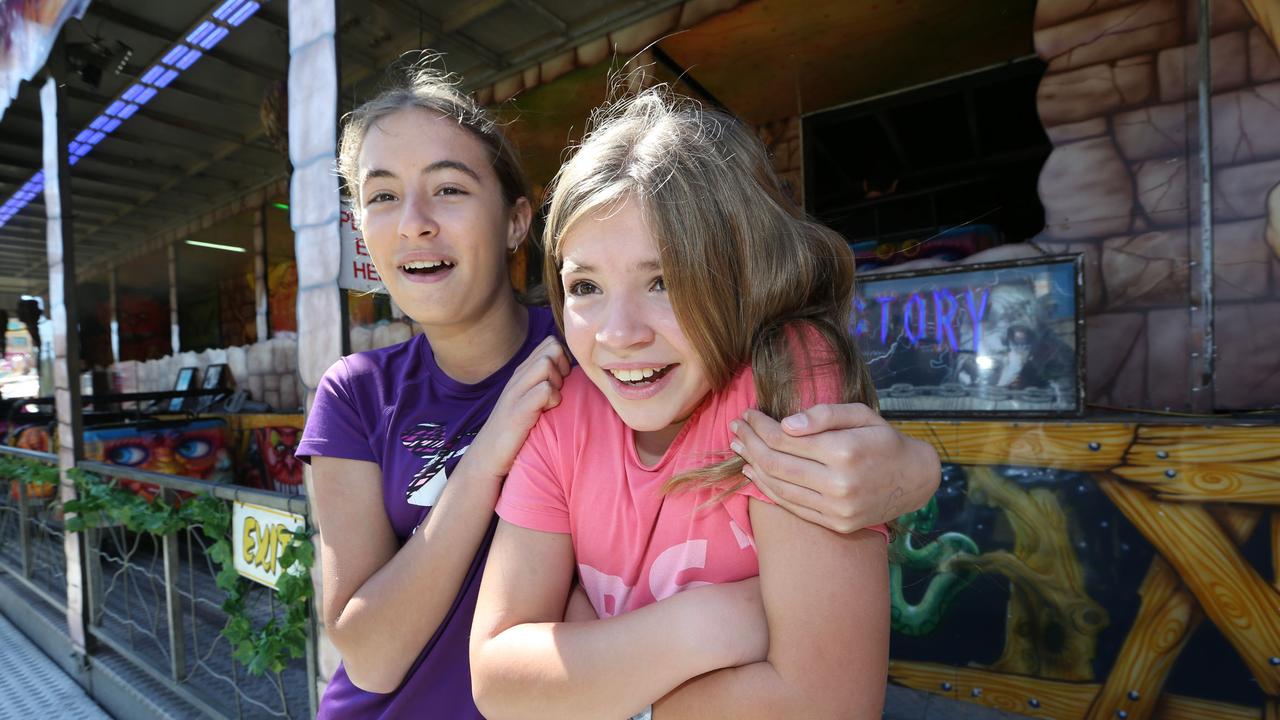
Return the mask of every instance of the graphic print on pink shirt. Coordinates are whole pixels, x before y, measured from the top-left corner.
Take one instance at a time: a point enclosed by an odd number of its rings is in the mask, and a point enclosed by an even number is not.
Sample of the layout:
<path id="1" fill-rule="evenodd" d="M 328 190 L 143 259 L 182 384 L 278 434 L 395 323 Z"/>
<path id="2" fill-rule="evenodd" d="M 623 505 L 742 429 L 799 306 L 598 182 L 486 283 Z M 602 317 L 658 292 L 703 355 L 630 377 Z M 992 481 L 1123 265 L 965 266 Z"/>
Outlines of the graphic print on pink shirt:
<path id="1" fill-rule="evenodd" d="M 542 415 L 518 456 L 504 486 L 496 511 L 505 521 L 531 530 L 571 534 L 580 580 L 598 616 L 609 617 L 628 612 L 700 585 L 734 582 L 759 575 L 759 564 L 749 513 L 750 498 L 771 502 L 750 482 L 720 501 L 710 502 L 722 491 L 706 489 L 663 494 L 662 487 L 673 476 L 729 457 L 729 423 L 757 404 L 752 369 L 744 366 L 723 390 L 711 394 L 687 421 L 662 458 L 652 466 L 643 465 L 636 452 L 633 431 L 622 422 L 598 388 L 576 367 L 564 381 L 561 404 Z M 834 400 L 839 384 L 821 378 L 799 383 L 804 406 Z"/>
<path id="2" fill-rule="evenodd" d="M 581 582 L 599 617 L 608 617 L 636 609 L 696 586 L 747 579 L 758 574 L 758 559 L 752 538 L 748 507 L 750 497 L 769 501 L 751 484 L 716 503 L 709 502 L 716 494 L 709 490 L 662 494 L 662 487 L 673 475 L 723 459 L 731 441 L 728 424 L 754 403 L 754 382 L 749 368 L 738 373 L 726 389 L 707 398 L 682 429 L 664 456 L 654 466 L 645 466 L 636 455 L 633 432 L 621 422 L 599 390 L 576 368 L 565 381 L 561 406 L 545 413 L 530 435 L 505 484 L 497 512 L 509 522 L 537 530 L 571 533 Z"/>

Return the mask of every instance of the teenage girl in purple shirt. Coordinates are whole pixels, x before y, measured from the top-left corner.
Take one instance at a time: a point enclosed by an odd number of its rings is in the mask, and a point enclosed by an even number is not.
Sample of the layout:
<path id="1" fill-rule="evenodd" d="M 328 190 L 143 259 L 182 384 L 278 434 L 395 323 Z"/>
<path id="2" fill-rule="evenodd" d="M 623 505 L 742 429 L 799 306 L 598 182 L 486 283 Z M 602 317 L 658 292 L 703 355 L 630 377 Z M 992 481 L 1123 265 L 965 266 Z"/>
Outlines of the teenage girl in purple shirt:
<path id="1" fill-rule="evenodd" d="M 527 237 L 532 212 L 520 165 L 498 126 L 468 97 L 432 68 L 417 67 L 400 84 L 366 103 L 346 117 L 338 167 L 354 204 L 369 252 L 392 298 L 426 333 L 403 344 L 343 358 L 326 373 L 312 407 L 298 454 L 312 464 L 312 508 L 320 532 L 323 623 L 344 661 L 324 693 L 321 718 L 480 717 L 472 702 L 466 644 L 481 573 L 492 535 L 494 506 L 511 463 L 541 411 L 554 407 L 570 361 L 556 337 L 549 311 L 520 304 L 508 280 L 507 259 Z M 939 460 L 930 446 L 899 434 L 863 405 L 821 405 L 779 423 L 752 411 L 733 425 L 749 477 L 780 506 L 812 522 L 843 533 L 888 521 L 925 503 L 938 484 Z M 708 603 L 721 601 L 717 588 L 698 589 Z"/>

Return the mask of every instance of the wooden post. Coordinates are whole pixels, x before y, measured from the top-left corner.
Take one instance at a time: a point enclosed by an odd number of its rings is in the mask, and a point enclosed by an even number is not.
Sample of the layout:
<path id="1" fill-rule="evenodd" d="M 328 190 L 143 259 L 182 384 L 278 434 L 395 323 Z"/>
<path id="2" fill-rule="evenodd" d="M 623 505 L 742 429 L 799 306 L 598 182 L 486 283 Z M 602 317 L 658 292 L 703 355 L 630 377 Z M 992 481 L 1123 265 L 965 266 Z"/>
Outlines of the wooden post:
<path id="1" fill-rule="evenodd" d="M 60 496 L 63 501 L 75 500 L 75 488 L 68 474 L 83 456 L 82 416 L 80 378 L 80 356 L 77 309 L 71 292 L 75 285 L 75 257 L 68 157 L 66 150 L 69 138 L 65 112 L 65 91 L 56 78 L 49 76 L 40 91 L 43 132 L 43 164 L 46 213 L 47 261 L 49 272 L 49 310 L 53 328 L 53 372 L 58 444 L 58 463 L 61 479 Z M 86 621 L 88 606 L 86 601 L 81 533 L 66 532 L 65 539 L 68 633 L 75 651 L 84 654 L 87 648 Z M 60 43 L 52 53 L 62 54 Z"/>

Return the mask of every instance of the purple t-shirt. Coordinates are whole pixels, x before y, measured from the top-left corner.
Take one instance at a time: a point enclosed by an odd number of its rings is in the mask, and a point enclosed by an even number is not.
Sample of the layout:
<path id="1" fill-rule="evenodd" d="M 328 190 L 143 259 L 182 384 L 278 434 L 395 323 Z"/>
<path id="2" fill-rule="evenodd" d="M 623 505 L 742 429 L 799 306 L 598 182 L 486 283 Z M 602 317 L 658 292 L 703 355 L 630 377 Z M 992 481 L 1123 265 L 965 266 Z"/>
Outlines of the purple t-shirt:
<path id="1" fill-rule="evenodd" d="M 428 514 L 454 467 L 490 414 L 513 371 L 543 339 L 556 331 L 552 315 L 547 308 L 530 308 L 527 339 L 510 362 L 481 382 L 469 385 L 455 381 L 440 370 L 425 336 L 417 336 L 405 343 L 345 357 L 331 367 L 322 379 L 296 454 L 307 462 L 313 455 L 374 462 L 381 468 L 383 505 L 394 531 L 402 545 Z M 410 669 L 399 689 L 389 694 L 369 693 L 354 686 L 341 665 L 324 693 L 317 718 L 359 719 L 413 717 L 482 718 L 472 700 L 468 654 L 469 634 L 483 568 L 492 537 L 492 524 L 445 619 Z"/>

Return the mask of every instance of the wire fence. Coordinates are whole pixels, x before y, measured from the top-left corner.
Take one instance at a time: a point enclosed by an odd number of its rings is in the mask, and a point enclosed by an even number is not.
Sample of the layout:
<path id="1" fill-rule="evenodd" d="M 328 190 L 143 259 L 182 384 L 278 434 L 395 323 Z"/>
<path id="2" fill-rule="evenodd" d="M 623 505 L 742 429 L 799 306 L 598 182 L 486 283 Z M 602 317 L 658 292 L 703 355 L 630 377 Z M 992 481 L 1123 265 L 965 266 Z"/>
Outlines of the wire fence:
<path id="1" fill-rule="evenodd" d="M 316 679 L 314 646 L 309 632 L 306 657 L 288 661 L 282 671 L 253 675 L 233 657 L 234 648 L 222 632 L 230 618 L 221 606 L 226 594 L 215 584 L 219 568 L 208 553 L 214 541 L 196 526 L 168 535 L 133 532 L 117 525 L 83 531 L 84 562 L 78 584 L 87 589 L 89 652 L 99 643 L 126 659 L 132 667 L 158 681 L 211 718 L 300 718 L 314 716 Z M 63 517 L 57 496 L 33 497 L 37 488 L 13 478 L 0 478 L 0 570 L 61 612 L 65 612 L 68 583 Z M 306 499 L 112 466 L 87 461 L 77 464 L 83 470 L 159 485 L 167 499 L 178 502 L 178 493 L 206 493 L 229 503 L 242 499 L 308 516 Z M 282 620 L 284 611 L 271 588 L 254 583 L 245 596 L 245 613 L 255 626 Z M 56 466 L 56 455 L 0 446 L 0 454 L 14 455 Z"/>

